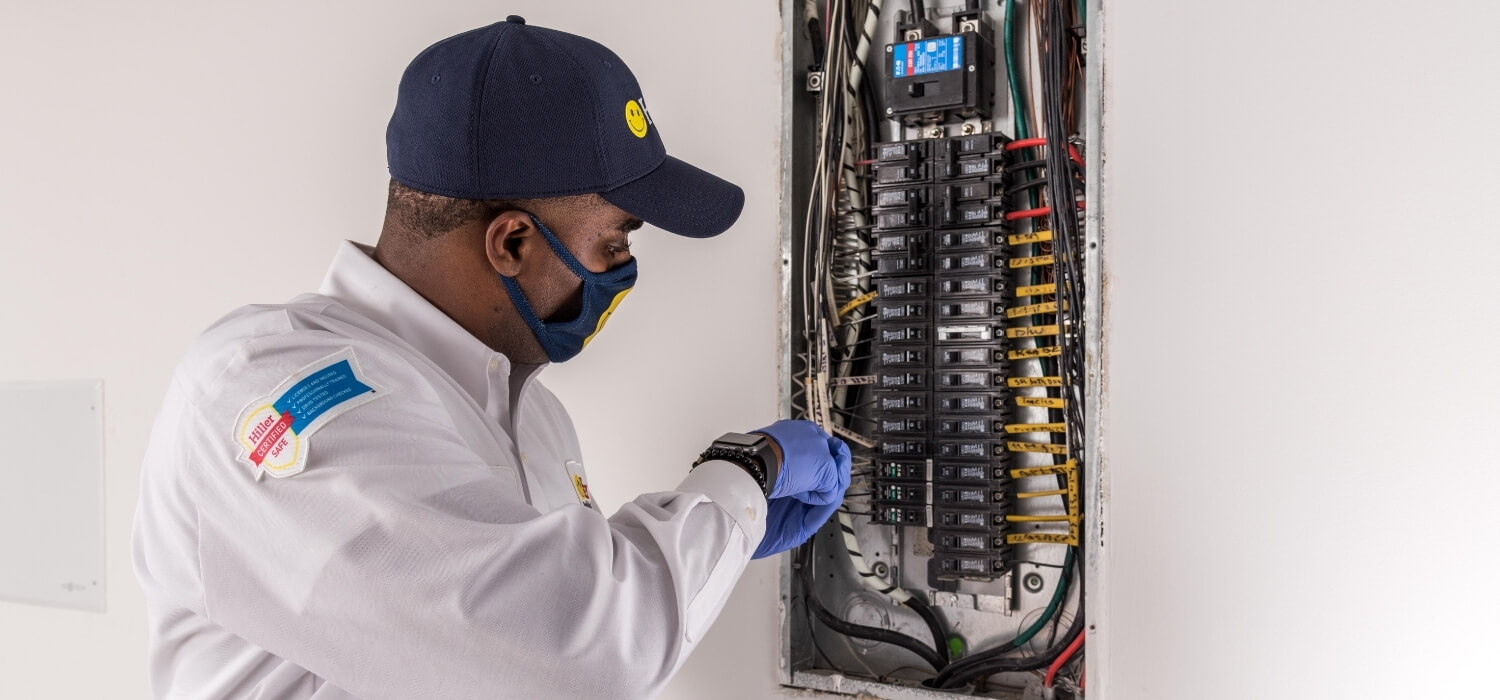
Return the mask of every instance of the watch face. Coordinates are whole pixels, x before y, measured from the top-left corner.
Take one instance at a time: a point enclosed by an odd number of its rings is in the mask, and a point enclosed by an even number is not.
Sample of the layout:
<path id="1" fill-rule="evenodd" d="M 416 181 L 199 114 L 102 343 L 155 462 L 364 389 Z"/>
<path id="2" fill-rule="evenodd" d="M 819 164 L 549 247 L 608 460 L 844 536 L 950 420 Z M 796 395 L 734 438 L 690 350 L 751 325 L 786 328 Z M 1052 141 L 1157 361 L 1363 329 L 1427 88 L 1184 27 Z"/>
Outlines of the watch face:
<path id="1" fill-rule="evenodd" d="M 719 438 L 717 442 L 744 448 L 752 448 L 757 446 L 763 441 L 767 439 L 764 435 L 754 435 L 735 433 L 728 433 Z"/>

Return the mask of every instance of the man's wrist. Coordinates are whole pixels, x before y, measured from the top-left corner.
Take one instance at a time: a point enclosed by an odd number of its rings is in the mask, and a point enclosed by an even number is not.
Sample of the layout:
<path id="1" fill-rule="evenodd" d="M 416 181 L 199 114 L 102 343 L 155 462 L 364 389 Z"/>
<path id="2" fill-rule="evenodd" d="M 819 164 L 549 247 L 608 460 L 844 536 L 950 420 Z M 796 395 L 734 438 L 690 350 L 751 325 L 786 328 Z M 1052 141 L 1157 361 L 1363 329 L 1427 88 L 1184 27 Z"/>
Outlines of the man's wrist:
<path id="1" fill-rule="evenodd" d="M 760 431 L 755 431 L 751 434 L 764 435 L 769 442 L 770 452 L 774 459 L 774 464 L 765 465 L 768 477 L 767 495 L 774 491 L 784 463 L 784 454 L 778 441 L 770 434 Z"/>
<path id="2" fill-rule="evenodd" d="M 719 460 L 733 463 L 741 467 L 754 479 L 767 499 L 775 488 L 780 471 L 779 445 L 770 436 L 763 433 L 746 434 L 738 433 L 726 433 L 702 452 L 694 464 L 694 468 L 706 461 Z"/>

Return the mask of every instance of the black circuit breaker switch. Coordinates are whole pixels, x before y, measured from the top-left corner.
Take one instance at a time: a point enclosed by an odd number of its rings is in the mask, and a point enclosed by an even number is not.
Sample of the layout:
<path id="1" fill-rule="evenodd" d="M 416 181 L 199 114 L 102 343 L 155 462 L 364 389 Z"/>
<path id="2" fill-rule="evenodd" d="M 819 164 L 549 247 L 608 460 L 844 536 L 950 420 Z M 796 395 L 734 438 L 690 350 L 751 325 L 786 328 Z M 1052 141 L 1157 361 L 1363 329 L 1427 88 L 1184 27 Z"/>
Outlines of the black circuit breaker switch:
<path id="1" fill-rule="evenodd" d="M 884 111 L 887 116 L 950 114 L 959 118 L 989 118 L 993 101 L 995 53 L 988 31 L 966 31 L 958 33 L 898 42 L 886 46 Z"/>
<path id="2" fill-rule="evenodd" d="M 897 277 L 876 280 L 878 298 L 890 299 L 913 298 L 925 297 L 929 296 L 930 278 L 920 277 Z"/>
<path id="3" fill-rule="evenodd" d="M 875 508 L 874 522 L 892 525 L 919 526 L 925 526 L 930 524 L 931 508 L 924 506 L 912 506 L 879 504 Z"/>
<path id="4" fill-rule="evenodd" d="M 878 478 L 885 479 L 917 481 L 929 481 L 929 470 L 925 462 L 911 461 L 880 460 L 876 465 L 875 473 Z"/>
<path id="5" fill-rule="evenodd" d="M 930 394 L 926 392 L 918 391 L 914 392 L 890 392 L 878 394 L 876 398 L 876 410 L 884 412 L 914 412 L 925 413 L 929 411 L 932 401 Z"/>
<path id="6" fill-rule="evenodd" d="M 955 179 L 1000 174 L 1009 157 L 1004 147 L 1011 142 L 1009 138 L 999 132 L 981 132 L 938 140 L 929 148 L 928 159 L 934 164 L 934 171 L 940 178 Z"/>

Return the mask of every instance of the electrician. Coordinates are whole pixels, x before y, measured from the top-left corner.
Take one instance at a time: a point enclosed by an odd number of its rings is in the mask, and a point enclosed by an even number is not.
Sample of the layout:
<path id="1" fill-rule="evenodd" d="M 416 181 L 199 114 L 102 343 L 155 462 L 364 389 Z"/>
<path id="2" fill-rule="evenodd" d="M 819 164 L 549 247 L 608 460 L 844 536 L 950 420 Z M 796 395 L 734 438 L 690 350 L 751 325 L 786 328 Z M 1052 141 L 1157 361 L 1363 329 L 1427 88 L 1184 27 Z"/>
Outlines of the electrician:
<path id="1" fill-rule="evenodd" d="M 606 518 L 590 496 L 575 431 L 563 406 L 535 378 L 544 364 L 572 359 L 597 333 L 637 279 L 627 233 L 645 223 L 691 238 L 717 236 L 737 220 L 744 200 L 740 188 L 667 155 L 635 78 L 618 56 L 593 41 L 512 18 L 443 40 L 418 55 L 404 73 L 386 137 L 390 184 L 386 218 L 376 248 L 344 243 L 317 294 L 233 311 L 197 339 L 173 377 L 147 451 L 133 538 L 134 567 L 148 597 L 150 677 L 157 698 L 638 698 L 659 693 L 714 621 L 750 558 L 772 555 L 805 541 L 838 508 L 849 482 L 849 448 L 806 421 L 781 421 L 753 434 L 729 433 L 708 447 L 674 491 L 641 495 Z"/>

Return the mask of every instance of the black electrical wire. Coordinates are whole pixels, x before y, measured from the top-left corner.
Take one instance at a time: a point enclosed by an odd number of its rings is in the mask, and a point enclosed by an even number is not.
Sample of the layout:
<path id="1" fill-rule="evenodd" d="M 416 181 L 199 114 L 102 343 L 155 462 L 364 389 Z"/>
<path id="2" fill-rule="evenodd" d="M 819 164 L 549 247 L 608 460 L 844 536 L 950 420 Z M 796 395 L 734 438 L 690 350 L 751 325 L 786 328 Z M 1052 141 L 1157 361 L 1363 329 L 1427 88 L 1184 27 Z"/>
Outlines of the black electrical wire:
<path id="1" fill-rule="evenodd" d="M 942 657 L 933 650 L 912 637 L 886 629 L 855 624 L 838 618 L 821 606 L 815 598 L 809 596 L 809 601 L 816 617 L 826 626 L 836 632 L 848 636 L 886 643 L 902 647 L 916 654 L 936 670 L 940 670 L 946 664 Z"/>
<path id="2" fill-rule="evenodd" d="M 806 603 L 816 618 L 831 630 L 847 636 L 891 644 L 908 650 L 919 656 L 935 670 L 941 670 L 947 663 L 941 655 L 915 638 L 890 630 L 847 622 L 829 612 L 817 599 L 811 583 L 812 555 L 812 544 L 803 544 L 803 562 L 801 574 Z"/>
<path id="3" fill-rule="evenodd" d="M 933 637 L 934 647 L 942 658 L 945 667 L 949 662 L 950 656 L 947 641 L 947 634 L 943 627 L 941 620 L 936 613 L 926 601 L 918 595 L 914 594 L 904 604 L 915 611 L 924 621 L 928 627 Z"/>
<path id="4" fill-rule="evenodd" d="M 1079 435 L 1083 425 L 1082 394 L 1081 390 L 1083 361 L 1080 337 L 1082 332 L 1081 317 L 1083 302 L 1079 287 L 1080 278 L 1075 247 L 1079 238 L 1078 215 L 1073 177 L 1048 177 L 1047 195 L 1051 205 L 1050 221 L 1054 234 L 1054 279 L 1064 311 L 1059 320 L 1062 326 L 1059 341 L 1064 351 L 1058 356 L 1059 374 L 1062 378 L 1065 406 L 1064 421 L 1070 424 L 1070 434 Z M 1063 81 L 1068 68 L 1069 39 L 1066 30 L 1067 14 L 1060 0 L 1046 0 L 1043 10 L 1039 48 L 1043 98 L 1043 116 L 1047 137 L 1045 148 L 1046 166 L 1049 173 L 1071 173 L 1067 125 L 1064 115 L 1064 101 L 1071 97 L 1063 92 Z M 1081 461 L 1081 443 L 1070 439 L 1068 456 Z"/>
<path id="5" fill-rule="evenodd" d="M 1032 160 L 1030 161 L 1024 161 L 1012 165 L 1008 165 L 1004 168 L 1007 170 L 1026 170 L 1036 168 L 1041 168 L 1046 166 L 1046 160 Z"/>
<path id="6" fill-rule="evenodd" d="M 1011 186 L 1005 190 L 1005 194 L 1009 195 L 1025 191 L 1026 190 L 1047 185 L 1048 179 L 1045 177 L 1036 178 Z"/>

